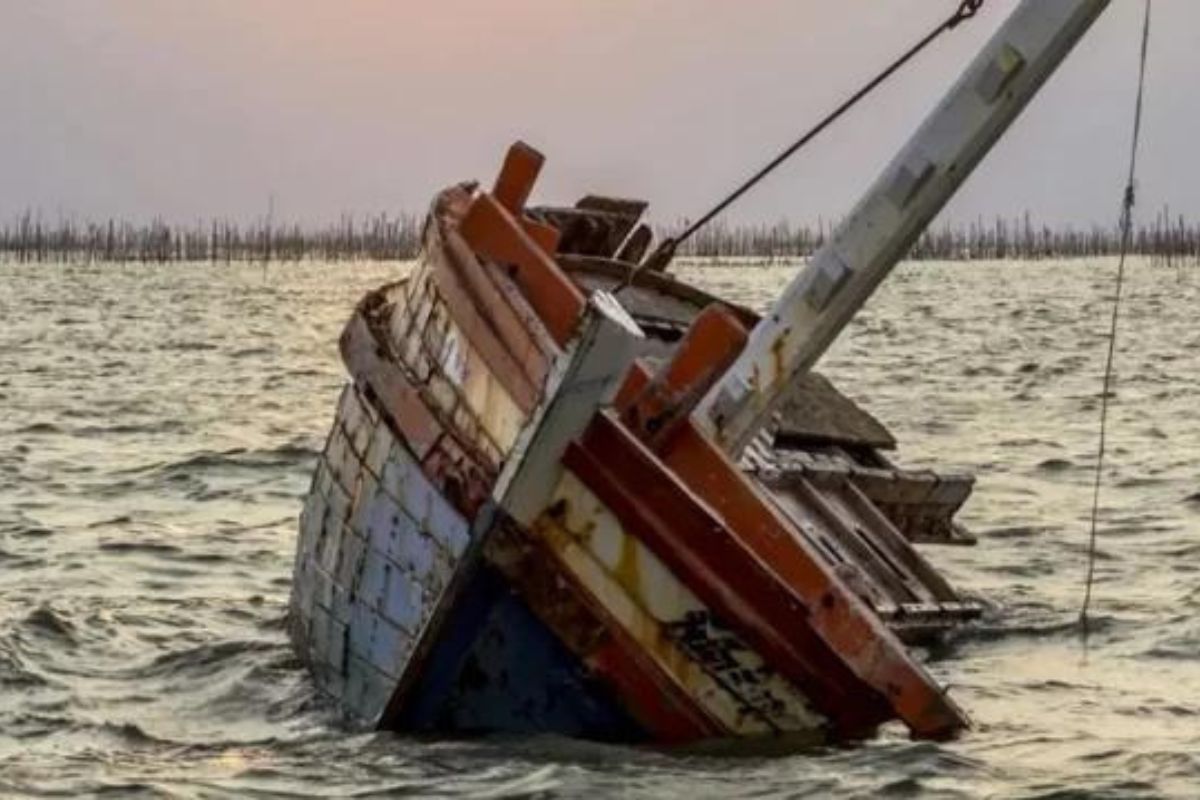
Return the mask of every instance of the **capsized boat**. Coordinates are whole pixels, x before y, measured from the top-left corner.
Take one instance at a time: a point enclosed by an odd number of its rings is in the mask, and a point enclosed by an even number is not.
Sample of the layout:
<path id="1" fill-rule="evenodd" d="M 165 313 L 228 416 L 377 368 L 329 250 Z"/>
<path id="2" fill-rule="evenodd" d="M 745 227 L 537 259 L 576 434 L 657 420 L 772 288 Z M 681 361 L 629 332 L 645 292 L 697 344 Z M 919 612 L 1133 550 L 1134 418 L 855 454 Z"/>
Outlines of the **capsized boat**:
<path id="1" fill-rule="evenodd" d="M 904 470 L 884 454 L 896 444 L 883 426 L 810 368 L 815 360 L 1106 4 L 1074 1 L 1022 4 L 839 231 L 763 318 L 644 264 L 652 238 L 641 202 L 589 195 L 570 208 L 527 207 L 543 158 L 525 143 L 513 145 L 490 192 L 472 183 L 448 187 L 431 204 L 419 260 L 408 276 L 364 296 L 342 334 L 340 348 L 349 376 L 302 512 L 289 617 L 289 632 L 321 690 L 364 726 L 415 732 L 544 732 L 615 741 L 677 743 L 774 736 L 858 738 L 897 718 L 918 737 L 950 737 L 968 725 L 967 717 L 908 648 L 976 616 L 981 606 L 957 592 L 913 546 L 918 543 L 963 544 L 972 540 L 953 517 L 973 488 L 970 476 Z"/>

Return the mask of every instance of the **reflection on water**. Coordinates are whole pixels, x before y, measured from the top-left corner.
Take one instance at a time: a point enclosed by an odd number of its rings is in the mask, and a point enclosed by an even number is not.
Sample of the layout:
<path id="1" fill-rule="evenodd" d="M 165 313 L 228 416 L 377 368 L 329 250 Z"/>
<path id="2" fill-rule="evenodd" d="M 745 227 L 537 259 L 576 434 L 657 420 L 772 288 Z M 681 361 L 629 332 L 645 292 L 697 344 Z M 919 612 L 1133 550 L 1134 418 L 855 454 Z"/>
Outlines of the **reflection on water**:
<path id="1" fill-rule="evenodd" d="M 346 732 L 319 701 L 287 645 L 283 627 L 298 509 L 343 376 L 335 349 L 338 330 L 361 291 L 400 271 L 400 266 L 0 266 L 0 795 L 35 793 L 194 796 L 378 793 L 483 796 L 619 793 L 627 796 L 1044 795 L 1073 790 L 1120 796 L 1190 795 L 1200 780 L 1200 427 L 1195 414 L 1200 368 L 1200 276 L 1136 265 L 1125 310 L 1104 497 L 1094 634 L 1085 653 L 1074 625 L 1081 594 L 1111 262 L 908 266 L 898 271 L 825 361 L 824 371 L 895 430 L 906 462 L 974 471 L 980 483 L 962 518 L 981 538 L 976 549 L 925 550 L 959 585 L 980 592 L 993 607 L 986 620 L 930 654 L 932 668 L 975 717 L 976 730 L 951 744 L 911 743 L 896 729 L 861 747 L 782 757 L 724 759 L 539 738 L 436 742 Z M 793 267 L 684 266 L 686 277 L 755 307 L 767 302 Z"/>

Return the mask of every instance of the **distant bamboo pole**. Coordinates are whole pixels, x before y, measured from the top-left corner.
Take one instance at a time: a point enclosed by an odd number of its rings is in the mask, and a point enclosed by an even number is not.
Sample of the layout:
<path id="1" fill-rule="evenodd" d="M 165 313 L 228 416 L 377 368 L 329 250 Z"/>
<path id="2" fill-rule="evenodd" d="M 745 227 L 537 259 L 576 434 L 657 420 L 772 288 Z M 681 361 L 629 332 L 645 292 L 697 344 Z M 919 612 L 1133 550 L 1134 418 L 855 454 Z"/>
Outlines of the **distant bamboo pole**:
<path id="1" fill-rule="evenodd" d="M 1038 223 L 1026 212 L 1012 220 L 996 216 L 990 223 L 980 217 L 964 225 L 952 226 L 947 223 L 927 229 L 913 247 L 909 257 L 915 260 L 1035 260 L 1051 258 L 1084 258 L 1116 255 L 1120 244 L 1120 232 L 1115 228 L 1097 226 L 1081 229 L 1069 225 L 1056 228 Z M 816 228 L 782 222 L 770 227 L 755 225 L 729 226 L 718 221 L 679 249 L 679 255 L 702 258 L 747 258 L 808 257 L 822 245 L 826 234 L 825 220 L 819 219 Z M 1200 227 L 1181 216 L 1171 217 L 1169 209 L 1164 209 L 1152 223 L 1140 226 L 1133 232 L 1133 252 L 1150 258 L 1153 264 L 1169 265 L 1179 263 L 1185 258 L 1200 266 Z M 684 227 L 684 222 L 658 230 L 665 237 Z"/>
<path id="2" fill-rule="evenodd" d="M 36 210 L 26 210 L 8 222 L 0 222 L 0 256 L 22 262 L 133 262 L 162 263 L 185 260 L 211 262 L 323 260 L 327 261 L 408 259 L 415 256 L 420 244 L 421 218 L 410 214 L 379 214 L 359 219 L 345 213 L 336 223 L 310 227 L 279 223 L 268 217 L 245 226 L 226 220 L 198 221 L 190 225 L 171 225 L 160 217 L 141 224 L 115 218 L 93 223 L 61 218 L 51 226 Z M 964 225 L 941 224 L 924 231 L 909 255 L 916 260 L 938 260 L 1084 258 L 1116 254 L 1120 243 L 1118 230 L 1107 227 L 1080 228 L 1039 224 L 1026 212 L 1011 219 L 996 217 L 989 222 L 980 217 Z M 767 261 L 810 256 L 837 227 L 820 217 L 814 226 L 782 219 L 772 224 L 731 224 L 719 219 L 680 247 L 679 255 L 701 258 L 750 258 Z M 1155 266 L 1200 266 L 1200 226 L 1165 207 L 1133 232 L 1133 253 L 1148 257 Z M 683 227 L 684 222 L 659 229 L 659 236 L 667 236 Z"/>
<path id="3" fill-rule="evenodd" d="M 419 249 L 420 219 L 406 213 L 394 217 L 383 213 L 360 221 L 347 214 L 336 224 L 305 229 L 298 225 L 280 225 L 269 219 L 243 227 L 228 221 L 213 220 L 174 227 L 159 217 L 140 224 L 115 219 L 81 224 L 73 220 L 60 220 L 53 226 L 46 225 L 40 214 L 31 210 L 20 213 L 12 222 L 0 223 L 0 256 L 23 262 L 67 261 L 74 262 L 128 262 L 163 263 L 188 260 L 216 262 L 297 260 L 308 258 L 336 261 L 354 259 L 376 260 L 413 258 Z"/>

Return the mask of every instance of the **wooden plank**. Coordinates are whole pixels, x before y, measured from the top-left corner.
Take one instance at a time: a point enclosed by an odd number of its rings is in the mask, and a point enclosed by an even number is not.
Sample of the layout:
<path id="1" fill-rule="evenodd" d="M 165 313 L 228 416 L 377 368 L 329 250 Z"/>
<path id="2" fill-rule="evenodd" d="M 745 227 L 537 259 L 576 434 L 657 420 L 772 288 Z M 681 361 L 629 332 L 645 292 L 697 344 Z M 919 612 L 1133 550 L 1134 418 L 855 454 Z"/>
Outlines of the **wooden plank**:
<path id="1" fill-rule="evenodd" d="M 737 539 L 703 501 L 675 479 L 654 456 L 607 414 L 600 414 L 581 442 L 568 449 L 564 463 L 618 518 L 623 526 L 640 540 L 710 608 L 728 624 L 773 667 L 795 684 L 829 722 L 836 734 L 846 737 L 862 736 L 892 715 L 883 697 L 853 678 L 853 674 L 810 629 L 802 603 Z"/>
<path id="2" fill-rule="evenodd" d="M 732 311 L 720 304 L 711 304 L 697 316 L 667 362 L 637 393 L 636 397 L 622 398 L 620 404 L 622 422 L 653 449 L 660 449 L 671 439 L 675 431 L 690 415 L 693 408 L 707 390 L 737 356 L 746 341 L 747 331 Z M 628 385 L 623 388 L 623 395 L 629 392 Z"/>
<path id="3" fill-rule="evenodd" d="M 828 379 L 817 373 L 810 372 L 796 379 L 793 389 L 781 404 L 775 442 L 780 447 L 820 446 L 834 444 L 892 449 L 896 448 L 896 441 L 883 424 L 836 389 Z"/>
<path id="4" fill-rule="evenodd" d="M 814 733 L 825 730 L 826 722 L 799 691 L 776 672 L 701 600 L 645 545 L 625 529 L 606 506 L 572 473 L 566 472 L 555 494 L 554 516 L 535 530 L 552 533 L 551 545 L 578 561 L 586 557 L 595 563 L 578 574 L 602 573 L 600 590 L 595 593 L 601 598 L 622 590 L 637 612 L 624 622 L 627 630 L 650 652 L 669 642 L 685 657 L 685 661 L 673 656 L 662 660 L 691 695 L 722 719 L 730 730 L 740 736 L 770 733 Z M 707 680 L 697 679 L 696 668 L 708 676 Z M 731 701 L 739 713 L 729 714 Z"/>
<path id="5" fill-rule="evenodd" d="M 340 341 L 341 354 L 349 372 L 356 381 L 369 388 L 372 395 L 378 402 L 382 413 L 389 417 L 403 436 L 406 443 L 418 458 L 424 458 L 445 431 L 444 427 L 421 397 L 419 391 L 407 381 L 400 369 L 381 357 L 379 345 L 361 312 L 357 311 L 344 329 Z"/>
<path id="6" fill-rule="evenodd" d="M 415 645 L 437 611 L 468 549 L 468 523 L 443 495 L 407 449 L 392 434 L 384 417 L 372 419 L 365 400 L 348 386 L 306 505 L 291 608 L 304 620 L 293 625 L 293 636 L 311 661 L 321 690 L 332 695 L 354 718 L 373 726 L 383 719 L 391 695 L 417 653 Z M 364 436 L 355 435 L 363 428 L 371 428 Z"/>
<path id="7" fill-rule="evenodd" d="M 489 371 L 501 384 L 519 407 L 528 414 L 540 399 L 541 386 L 549 367 L 549 359 L 536 346 L 533 339 L 524 329 L 524 323 L 513 310 L 505 297 L 486 275 L 477 263 L 463 263 L 444 251 L 432 255 L 432 278 L 450 317 L 471 347 L 479 353 Z"/>
<path id="8" fill-rule="evenodd" d="M 876 527 L 867 528 L 873 522 L 830 502 L 829 497 L 837 491 L 829 488 L 818 490 L 802 478 L 792 476 L 783 483 L 772 482 L 770 489 L 773 499 L 795 527 L 813 544 L 843 581 L 867 599 L 875 609 L 932 599 L 930 593 L 903 564 L 897 564 L 879 550 L 878 538 L 884 534 Z"/>
<path id="9" fill-rule="evenodd" d="M 611 402 L 622 383 L 643 337 L 639 328 L 610 294 L 599 291 L 589 299 L 587 309 L 571 349 L 552 377 L 543 406 L 529 423 L 496 483 L 495 493 L 498 505 L 520 524 L 531 525 L 547 506 L 562 471 L 561 458 L 569 443 L 581 434 L 599 408 Z"/>
<path id="10" fill-rule="evenodd" d="M 518 141 L 509 148 L 492 192 L 497 201 L 515 215 L 520 215 L 526 204 L 545 160 L 543 155 L 533 147 L 522 141 Z"/>
<path id="11" fill-rule="evenodd" d="M 524 229 L 508 210 L 489 194 L 479 194 L 474 199 L 459 227 L 459 231 L 467 243 L 483 258 L 510 269 L 512 277 L 555 341 L 561 346 L 567 343 L 575 331 L 585 304 L 584 296 L 552 259 Z"/>
<path id="12" fill-rule="evenodd" d="M 343 357 L 352 375 L 379 403 L 380 409 L 439 490 L 460 504 L 459 511 L 471 517 L 489 494 L 498 469 L 479 448 L 460 435 L 461 424 L 444 420 L 445 411 L 434 411 L 449 405 L 452 409 L 458 402 L 456 388 L 446 381 L 430 381 L 426 389 L 418 388 L 411 383 L 400 366 L 381 357 L 375 338 L 361 314 L 357 312 L 341 336 Z M 439 386 L 452 396 L 438 400 L 427 395 Z M 334 455 L 340 452 L 335 441 Z"/>
<path id="13" fill-rule="evenodd" d="M 647 207 L 644 201 L 590 195 L 583 198 L 572 208 L 541 206 L 529 209 L 529 216 L 555 227 L 562 234 L 558 244 L 558 251 L 564 254 L 593 256 L 610 258 L 614 256 L 622 244 L 628 237 Z"/>
<path id="14" fill-rule="evenodd" d="M 531 383 L 541 387 L 553 362 L 561 352 L 557 343 L 550 337 L 536 311 L 510 278 L 490 265 L 483 263 L 467 243 L 456 226 L 448 223 L 439 228 L 443 253 L 457 271 L 464 285 L 470 293 L 477 307 L 486 311 L 488 320 L 494 327 L 496 336 L 502 340 L 508 350 L 520 363 Z"/>
<path id="15" fill-rule="evenodd" d="M 734 465 L 719 446 L 690 423 L 680 428 L 664 460 L 686 485 L 706 499 L 740 538 L 796 595 L 807 610 L 807 622 L 811 629 L 854 673 L 861 683 L 886 697 L 896 713 L 918 737 L 937 738 L 948 737 L 970 725 L 964 712 L 948 697 L 863 601 L 841 583 L 819 556 L 811 551 L 775 508 Z"/>
<path id="16" fill-rule="evenodd" d="M 638 264 L 645 255 L 653 240 L 653 232 L 649 225 L 643 223 L 636 228 L 625 240 L 615 255 L 615 260 L 627 262 L 632 265 Z"/>
<path id="17" fill-rule="evenodd" d="M 662 462 L 645 448 L 609 413 L 599 414 L 578 447 L 568 451 L 567 465 L 673 569 L 685 574 L 689 586 L 742 633 L 774 666 L 798 684 L 844 736 L 896 714 L 919 736 L 936 737 L 949 735 L 966 725 L 965 717 L 862 601 L 842 586 L 821 559 L 813 555 L 716 446 L 688 424 L 680 429 Z"/>

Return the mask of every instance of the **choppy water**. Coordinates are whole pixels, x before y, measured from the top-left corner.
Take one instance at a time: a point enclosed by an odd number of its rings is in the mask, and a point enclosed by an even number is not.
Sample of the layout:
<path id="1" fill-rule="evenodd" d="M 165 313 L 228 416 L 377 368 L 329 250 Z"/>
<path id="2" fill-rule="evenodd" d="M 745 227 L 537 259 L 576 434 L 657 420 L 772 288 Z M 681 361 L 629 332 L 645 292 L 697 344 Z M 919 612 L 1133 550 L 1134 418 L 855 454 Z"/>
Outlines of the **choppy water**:
<path id="1" fill-rule="evenodd" d="M 1035 264 L 922 265 L 901 267 L 826 362 L 825 370 L 899 434 L 904 461 L 975 470 L 981 482 L 962 518 L 981 536 L 979 548 L 931 552 L 959 585 L 980 591 L 995 607 L 986 620 L 933 655 L 932 666 L 975 717 L 976 729 L 953 744 L 912 743 L 896 728 L 864 746 L 787 756 L 723 759 L 538 738 L 437 742 L 346 732 L 319 701 L 288 647 L 283 627 L 298 509 L 343 376 L 334 342 L 359 292 L 398 272 L 399 266 L 0 266 L 0 794 L 151 796 L 689 796 L 1186 796 L 1200 794 L 1200 428 L 1195 409 L 1200 398 L 1200 276 L 1135 265 L 1121 340 L 1093 633 L 1086 652 L 1073 625 L 1080 599 L 1110 264 Z M 686 268 L 693 280 L 757 306 L 769 299 L 791 268 Z"/>

